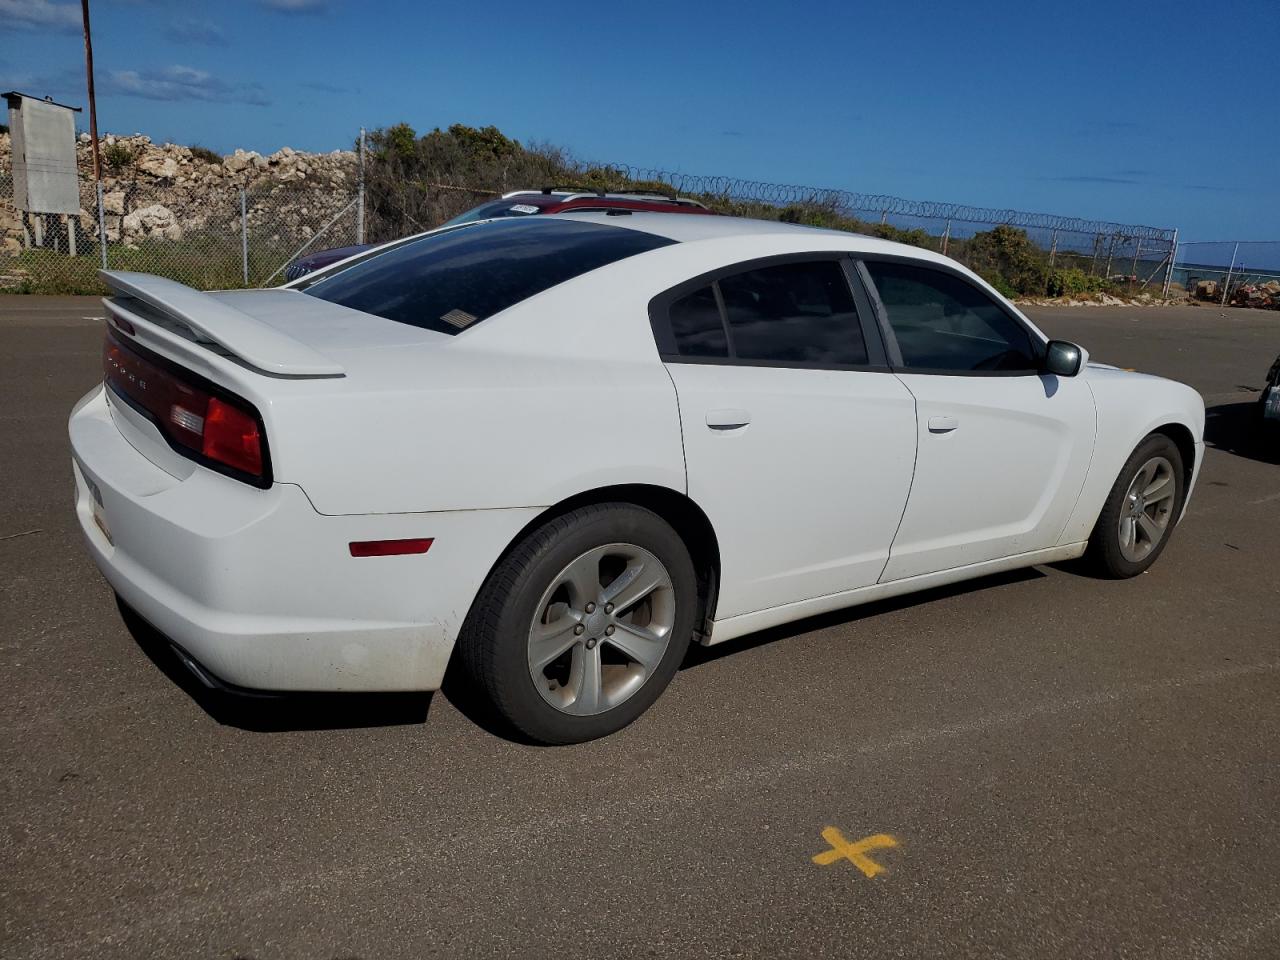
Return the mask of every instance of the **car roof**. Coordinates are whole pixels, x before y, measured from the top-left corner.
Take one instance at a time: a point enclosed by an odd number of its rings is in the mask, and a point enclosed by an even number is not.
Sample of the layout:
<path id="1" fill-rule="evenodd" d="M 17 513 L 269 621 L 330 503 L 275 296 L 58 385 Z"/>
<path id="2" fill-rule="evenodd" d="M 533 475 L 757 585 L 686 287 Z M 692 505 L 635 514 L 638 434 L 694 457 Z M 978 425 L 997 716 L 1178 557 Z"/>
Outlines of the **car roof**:
<path id="1" fill-rule="evenodd" d="M 639 211 L 617 214 L 602 212 L 568 210 L 557 215 L 559 219 L 571 219 L 646 232 L 680 242 L 685 242 L 725 237 L 761 236 L 782 234 L 803 236 L 821 234 L 845 237 L 854 236 L 848 232 L 801 226 L 782 222 L 735 217 L 669 217 L 662 213 Z"/>
<path id="2" fill-rule="evenodd" d="M 928 249 L 847 231 L 733 216 L 673 216 L 668 213 L 642 211 L 570 210 L 557 213 L 554 217 L 518 218 L 539 221 L 550 228 L 550 221 L 575 221 L 647 233 L 679 243 L 705 242 L 712 243 L 751 240 L 758 241 L 759 257 L 774 253 L 819 253 L 836 251 L 894 256 L 945 264 L 966 273 L 971 272 L 949 258 Z M 374 252 L 385 250 L 434 234 L 431 230 L 372 248 Z M 472 222 L 445 229 L 465 229 L 484 224 L 503 223 L 502 217 Z"/>
<path id="3" fill-rule="evenodd" d="M 764 220 L 728 216 L 712 217 L 673 217 L 660 213 L 637 212 L 621 215 L 604 213 L 566 211 L 557 215 L 557 219 L 571 219 L 598 223 L 650 233 L 680 242 L 688 242 L 735 238 L 786 239 L 810 241 L 815 251 L 825 248 L 857 252 L 891 254 L 925 260 L 946 261 L 944 257 L 927 249 L 847 231 Z"/>

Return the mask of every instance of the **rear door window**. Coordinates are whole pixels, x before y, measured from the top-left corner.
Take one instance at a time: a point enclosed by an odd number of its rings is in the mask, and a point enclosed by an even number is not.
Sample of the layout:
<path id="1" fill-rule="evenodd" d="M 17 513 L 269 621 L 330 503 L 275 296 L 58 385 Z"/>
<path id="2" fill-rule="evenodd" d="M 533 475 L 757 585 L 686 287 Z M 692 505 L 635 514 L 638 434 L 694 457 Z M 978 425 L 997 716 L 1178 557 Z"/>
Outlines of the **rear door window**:
<path id="1" fill-rule="evenodd" d="M 453 335 L 542 291 L 613 262 L 674 243 L 671 239 L 631 229 L 545 217 L 529 217 L 488 221 L 425 236 L 372 255 L 334 273 L 321 274 L 314 282 L 301 288 L 306 294 L 394 321 Z"/>
<path id="2" fill-rule="evenodd" d="M 840 264 L 832 259 L 764 267 L 721 279 L 719 285 L 735 356 L 741 360 L 773 361 L 823 365 L 866 365 L 867 354 L 853 297 Z"/>
<path id="3" fill-rule="evenodd" d="M 828 256 L 819 259 L 778 262 L 724 275 L 688 293 L 663 295 L 651 302 L 650 311 L 660 355 L 668 359 L 687 358 L 692 361 L 826 368 L 870 366 L 862 322 L 843 266 L 844 258 Z"/>
<path id="4" fill-rule="evenodd" d="M 674 302 L 668 311 L 673 335 L 677 350 L 682 356 L 703 357 L 728 357 L 728 343 L 720 310 L 713 287 L 708 285 Z"/>

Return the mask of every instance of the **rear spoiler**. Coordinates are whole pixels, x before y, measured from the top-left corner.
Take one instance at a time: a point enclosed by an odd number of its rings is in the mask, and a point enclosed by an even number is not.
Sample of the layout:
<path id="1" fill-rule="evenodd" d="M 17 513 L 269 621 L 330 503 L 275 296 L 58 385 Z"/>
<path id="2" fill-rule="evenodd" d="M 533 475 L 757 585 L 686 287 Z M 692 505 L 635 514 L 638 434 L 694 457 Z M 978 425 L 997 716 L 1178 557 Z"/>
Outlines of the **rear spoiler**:
<path id="1" fill-rule="evenodd" d="M 145 273 L 101 270 L 98 275 L 117 294 L 136 299 L 184 325 L 203 338 L 217 344 L 249 365 L 265 373 L 277 376 L 345 376 L 344 367 L 305 344 L 207 294 L 175 281 Z M 127 310 L 127 304 L 120 304 L 119 309 Z M 146 320 L 131 314 L 131 318 Z"/>

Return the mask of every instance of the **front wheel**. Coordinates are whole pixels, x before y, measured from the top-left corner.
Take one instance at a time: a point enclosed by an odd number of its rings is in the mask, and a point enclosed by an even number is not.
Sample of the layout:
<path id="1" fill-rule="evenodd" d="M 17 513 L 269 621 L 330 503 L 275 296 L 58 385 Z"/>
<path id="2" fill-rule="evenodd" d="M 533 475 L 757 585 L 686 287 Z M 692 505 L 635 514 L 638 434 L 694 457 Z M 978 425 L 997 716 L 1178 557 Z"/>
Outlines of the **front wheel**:
<path id="1" fill-rule="evenodd" d="M 533 741 L 558 744 L 581 742 L 609 734 L 632 722 L 655 701 L 677 671 L 691 639 L 697 603 L 695 570 L 682 539 L 661 517 L 639 506 L 618 503 L 587 506 L 552 519 L 523 538 L 495 568 L 481 590 L 459 637 L 460 653 L 470 679 L 511 726 Z"/>
<path id="2" fill-rule="evenodd" d="M 1090 538 L 1087 556 L 1097 573 L 1114 578 L 1129 578 L 1144 572 L 1153 564 L 1165 547 L 1180 513 L 1185 493 L 1183 460 L 1176 444 L 1163 434 L 1151 434 L 1141 443 L 1127 461 L 1114 484 Z"/>

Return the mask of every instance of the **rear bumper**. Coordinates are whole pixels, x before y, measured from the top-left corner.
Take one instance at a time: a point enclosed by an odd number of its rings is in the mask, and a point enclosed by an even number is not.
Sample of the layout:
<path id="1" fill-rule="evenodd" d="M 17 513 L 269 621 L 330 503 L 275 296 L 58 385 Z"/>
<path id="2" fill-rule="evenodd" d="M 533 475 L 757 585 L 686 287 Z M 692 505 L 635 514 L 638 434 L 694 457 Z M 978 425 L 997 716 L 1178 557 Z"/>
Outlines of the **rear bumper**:
<path id="1" fill-rule="evenodd" d="M 90 555 L 122 600 L 223 682 L 248 689 L 291 691 L 395 691 L 436 689 L 440 685 L 458 630 L 483 577 L 511 536 L 526 522 L 522 511 L 324 516 L 316 512 L 300 486 L 278 483 L 264 491 L 201 468 L 180 479 L 158 468 L 131 445 L 116 426 L 100 387 L 78 402 L 69 423 L 76 487 L 76 511 Z M 426 555 L 351 558 L 350 541 L 432 536 L 437 541 Z"/>

